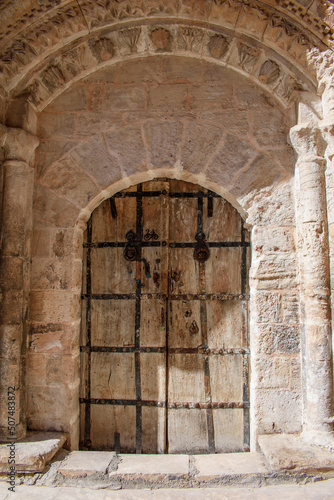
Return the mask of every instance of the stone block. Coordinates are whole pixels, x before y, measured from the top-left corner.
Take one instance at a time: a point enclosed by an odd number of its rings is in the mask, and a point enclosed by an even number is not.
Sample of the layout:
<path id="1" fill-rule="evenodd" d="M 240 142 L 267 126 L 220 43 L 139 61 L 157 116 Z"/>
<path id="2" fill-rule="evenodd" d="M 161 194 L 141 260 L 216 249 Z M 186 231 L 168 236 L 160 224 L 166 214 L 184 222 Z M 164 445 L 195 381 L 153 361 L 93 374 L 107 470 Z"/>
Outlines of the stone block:
<path id="1" fill-rule="evenodd" d="M 90 75 L 83 79 L 84 84 L 85 83 L 92 84 L 101 84 L 108 83 L 110 84 L 115 83 L 116 79 L 116 65 L 112 65 L 102 69 L 95 71 Z"/>
<path id="2" fill-rule="evenodd" d="M 258 197 L 253 205 L 248 207 L 248 217 L 247 222 L 253 225 L 264 225 L 287 226 L 295 226 L 295 203 L 293 194 L 294 188 L 294 179 L 287 182 L 282 182 L 274 188 L 273 186 L 271 193 L 267 196 Z"/>
<path id="3" fill-rule="evenodd" d="M 235 91 L 238 109 L 259 108 L 263 108 L 261 111 L 264 115 L 273 108 L 277 108 L 277 103 L 275 99 L 267 93 L 259 89 L 259 87 L 254 84 L 250 84 L 249 82 L 243 82 L 240 78 L 236 86 Z"/>
<path id="4" fill-rule="evenodd" d="M 157 110 L 164 114 L 169 115 L 175 112 L 186 111 L 188 107 L 188 85 L 184 83 L 178 83 L 174 84 L 166 84 L 148 87 L 148 110 Z"/>
<path id="5" fill-rule="evenodd" d="M 1 285 L 1 290 L 21 290 L 23 286 L 23 266 L 24 262 L 21 257 L 11 256 L 2 255 L 0 259 L 1 271 L 0 283 Z"/>
<path id="6" fill-rule="evenodd" d="M 59 140 L 55 141 L 49 140 L 47 141 L 41 141 L 39 146 L 36 151 L 36 163 L 37 177 L 42 177 L 48 168 L 51 164 L 57 161 L 79 144 L 77 140 L 64 140 L 66 141 Z"/>
<path id="7" fill-rule="evenodd" d="M 34 222 L 36 228 L 55 227 L 65 228 L 74 226 L 75 223 L 79 214 L 80 209 L 64 198 L 58 196 L 47 188 L 36 183 L 35 189 L 34 208 Z"/>
<path id="8" fill-rule="evenodd" d="M 256 291 L 252 296 L 252 320 L 257 323 L 278 323 L 282 321 L 281 308 L 281 300 L 280 293 L 276 293 L 264 292 Z"/>
<path id="9" fill-rule="evenodd" d="M 254 376 L 256 380 L 256 386 L 260 389 L 289 389 L 290 383 L 290 370 L 291 372 L 290 357 L 271 357 L 262 355 L 261 357 L 254 358 L 252 363 L 254 372 Z"/>
<path id="10" fill-rule="evenodd" d="M 70 423 L 72 416 L 76 413 L 79 402 L 77 393 L 72 388 L 59 383 L 59 384 L 52 386 L 39 385 L 33 386 L 28 386 L 27 393 L 27 424 L 29 428 L 39 430 L 47 429 L 57 431 L 63 431 L 67 432 L 70 427 Z"/>
<path id="11" fill-rule="evenodd" d="M 256 149 L 251 144 L 236 137 L 230 134 L 228 134 L 219 150 L 210 163 L 208 173 L 210 173 L 210 177 L 218 183 L 225 186 L 231 184 L 235 175 L 247 165 L 252 158 L 255 158 L 258 153 Z"/>
<path id="12" fill-rule="evenodd" d="M 140 124 L 127 125 L 129 126 L 120 127 L 110 132 L 106 133 L 106 140 L 109 148 L 118 159 L 120 163 L 127 175 L 135 173 L 139 170 L 147 170 L 147 152 L 143 140 L 142 130 Z"/>
<path id="13" fill-rule="evenodd" d="M 295 232 L 294 228 L 288 227 L 259 226 L 254 226 L 252 233 L 252 246 L 254 251 L 258 253 L 263 253 L 267 254 L 273 252 L 296 252 L 295 243 Z"/>
<path id="14" fill-rule="evenodd" d="M 258 423 L 259 433 L 271 433 L 275 432 L 280 433 L 296 433 L 301 431 L 301 411 L 302 403 L 300 391 L 262 389 L 258 389 L 255 395 L 255 417 Z"/>
<path id="15" fill-rule="evenodd" d="M 294 175 L 295 169 L 295 165 L 297 158 L 295 153 L 292 147 L 287 145 L 286 147 L 282 147 L 278 149 L 273 149 L 271 152 L 272 156 L 278 161 L 284 170 L 290 175 Z M 270 146 L 268 146 L 268 150 L 270 150 Z"/>
<path id="16" fill-rule="evenodd" d="M 61 354 L 68 355 L 78 348 L 79 328 L 79 324 L 55 323 L 41 323 L 33 322 L 30 327 L 29 346 L 30 352 L 41 353 L 45 353 L 57 355 Z"/>
<path id="17" fill-rule="evenodd" d="M 46 358 L 45 354 L 41 353 L 33 353 L 31 351 L 27 357 L 26 380 L 27 386 L 44 385 L 46 384 Z"/>
<path id="18" fill-rule="evenodd" d="M 168 166 L 172 167 L 176 161 L 181 140 L 184 124 L 180 121 L 166 120 L 168 121 L 147 121 L 143 127 L 146 140 L 150 154 L 150 161 L 153 168 L 159 168 Z"/>
<path id="19" fill-rule="evenodd" d="M 112 85 L 106 84 L 104 90 L 104 96 L 103 107 L 104 111 L 123 111 L 140 109 L 144 109 L 146 105 L 146 92 L 144 86 L 122 86 L 120 87 Z"/>
<path id="20" fill-rule="evenodd" d="M 271 186 L 276 184 L 283 179 L 284 175 L 276 164 L 267 156 L 260 153 L 252 162 L 247 170 L 242 173 L 235 182 L 231 191 L 237 198 L 247 195 L 253 191 L 255 192 L 265 188 L 271 187 Z"/>
<path id="21" fill-rule="evenodd" d="M 47 112 L 56 112 L 81 111 L 86 110 L 88 107 L 89 94 L 88 93 L 88 86 L 78 83 L 73 85 L 50 103 L 47 107 Z"/>
<path id="22" fill-rule="evenodd" d="M 78 116 L 78 123 L 77 134 L 79 137 L 86 138 L 101 132 L 107 131 L 113 129 L 115 125 L 120 126 L 123 124 L 123 112 L 115 110 L 111 110 L 109 111 L 103 111 L 99 112 L 93 111 L 81 113 Z"/>
<path id="23" fill-rule="evenodd" d="M 64 444 L 66 440 L 64 433 L 50 432 L 29 432 L 24 440 L 15 443 L 15 462 L 16 473 L 34 473 L 43 471 L 46 465 Z M 9 466 L 8 461 L 10 450 L 10 446 L 3 444 L 0 447 L 0 472 L 5 473 L 9 472 Z"/>
<path id="24" fill-rule="evenodd" d="M 300 297 L 298 289 L 297 291 L 291 291 L 282 293 L 282 306 L 283 322 L 289 324 L 298 324 L 300 321 Z"/>
<path id="25" fill-rule="evenodd" d="M 76 115 L 73 113 L 52 113 L 44 112 L 39 115 L 38 126 L 38 137 L 41 139 L 51 139 L 53 140 L 57 138 L 63 139 L 74 135 L 76 126 Z"/>
<path id="26" fill-rule="evenodd" d="M 242 76 L 238 73 L 223 66 L 218 65 L 214 63 L 210 63 L 204 60 L 203 62 L 203 66 L 204 80 L 207 82 L 218 82 L 220 83 L 225 80 L 229 82 L 229 84 L 235 84 L 239 85 L 242 84 Z M 243 85 L 249 88 L 249 82 Z"/>
<path id="27" fill-rule="evenodd" d="M 32 291 L 30 304 L 31 310 L 30 316 L 32 321 L 43 322 L 50 322 L 57 323 L 74 321 L 78 318 L 76 302 L 77 298 L 71 291 L 57 290 L 45 290 L 43 291 Z"/>
<path id="28" fill-rule="evenodd" d="M 60 196 L 63 196 L 80 207 L 84 208 L 92 198 L 98 194 L 100 190 L 89 175 L 82 171 L 75 162 L 72 157 L 67 156 L 52 166 L 44 176 L 41 182 L 45 186 L 53 191 Z"/>
<path id="29" fill-rule="evenodd" d="M 189 455 L 130 455 L 122 454 L 116 470 L 111 471 L 109 475 L 112 479 L 121 476 L 125 479 L 133 479 L 150 481 L 154 482 L 163 481 L 169 478 L 187 478 L 190 472 L 189 469 Z"/>
<path id="30" fill-rule="evenodd" d="M 46 229 L 34 229 L 33 231 L 31 243 L 31 257 L 50 257 L 50 250 L 51 240 L 50 238 L 51 234 L 50 230 L 45 228 Z"/>
<path id="31" fill-rule="evenodd" d="M 87 172 L 98 185 L 102 189 L 119 180 L 122 176 L 118 162 L 115 157 L 111 156 L 105 144 L 105 142 L 102 136 L 97 136 L 86 142 L 81 144 L 71 152 L 71 156 L 83 170 Z"/>
<path id="32" fill-rule="evenodd" d="M 226 476 L 247 476 L 251 474 L 264 474 L 268 473 L 268 470 L 264 463 L 263 457 L 258 453 L 224 453 L 226 454 L 204 455 L 197 455 L 193 457 L 194 459 L 193 466 L 196 470 L 195 479 L 198 481 L 204 481 L 206 482 L 211 479 L 220 479 Z"/>
<path id="33" fill-rule="evenodd" d="M 103 98 L 103 87 L 100 85 L 95 85 L 91 88 L 90 93 L 89 110 L 97 112 L 99 112 L 102 110 Z M 80 130 L 80 126 L 78 123 L 78 130 Z"/>
<path id="34" fill-rule="evenodd" d="M 32 260 L 31 271 L 31 288 L 34 290 L 64 290 L 71 289 L 78 284 L 73 279 L 73 263 L 70 259 L 40 258 L 36 258 Z"/>
<path id="35" fill-rule="evenodd" d="M 89 476 L 93 474 L 106 474 L 110 463 L 114 461 L 116 456 L 114 452 L 92 451 L 72 451 L 60 465 L 57 470 L 61 475 L 70 478 L 84 476 Z"/>
<path id="36" fill-rule="evenodd" d="M 260 435 L 258 440 L 260 448 L 273 472 L 288 470 L 288 471 L 314 473 L 330 471 L 334 470 L 334 453 L 328 449 L 310 444 L 303 440 L 302 436 L 288 434 L 274 435 Z"/>
<path id="37" fill-rule="evenodd" d="M 0 323 L 9 325 L 20 324 L 22 321 L 23 299 L 23 290 L 4 290 L 1 295 L 0 319 Z"/>
<path id="38" fill-rule="evenodd" d="M 68 355 L 63 354 L 59 355 L 56 355 L 49 353 L 46 356 L 46 365 L 45 369 L 46 379 L 46 385 L 51 386 L 60 384 L 69 385 L 79 379 L 79 352 L 75 350 L 72 354 Z"/>
<path id="39" fill-rule="evenodd" d="M 160 56 L 156 57 L 151 57 L 121 62 L 117 67 L 117 83 L 122 84 L 136 84 L 138 85 L 144 82 L 147 83 L 161 83 L 162 79 L 162 61 Z"/>
<path id="40" fill-rule="evenodd" d="M 20 358 L 21 354 L 21 346 L 23 335 L 23 329 L 22 324 L 6 325 L 1 324 L 0 327 L 1 349 L 1 356 L 7 360 L 10 364 L 19 363 Z"/>
<path id="41" fill-rule="evenodd" d="M 253 323 L 252 327 L 254 336 L 253 343 L 254 348 L 259 354 L 260 352 L 270 354 L 278 353 L 287 354 L 299 353 L 300 349 L 300 334 L 299 325 L 279 324 L 274 325 L 263 323 L 259 324 Z"/>
<path id="42" fill-rule="evenodd" d="M 282 144 L 281 143 L 282 138 L 286 140 L 282 142 L 287 144 L 287 134 L 289 130 L 289 124 L 285 116 L 280 109 L 276 108 L 274 109 L 262 108 L 251 110 L 251 132 L 261 146 L 268 146 L 269 144 L 276 145 Z"/>
<path id="43" fill-rule="evenodd" d="M 233 85 L 225 81 L 221 84 L 211 83 L 204 83 L 200 85 L 192 85 L 190 88 L 190 110 L 218 110 L 232 108 L 234 107 L 233 98 Z"/>
<path id="44" fill-rule="evenodd" d="M 180 160 L 184 170 L 187 170 L 198 173 L 205 170 L 209 157 L 217 147 L 222 137 L 222 131 L 218 128 L 194 122 L 188 122 L 186 126 L 185 133 L 180 156 Z"/>
<path id="45" fill-rule="evenodd" d="M 207 110 L 196 111 L 196 119 L 201 122 L 204 122 L 208 124 L 223 128 L 231 134 L 239 135 L 240 137 L 247 138 L 249 131 L 248 115 L 247 111 L 231 110 L 227 109 L 225 110 L 217 111 L 211 110 L 205 111 Z"/>
<path id="46" fill-rule="evenodd" d="M 203 74 L 202 61 L 194 59 L 179 57 L 174 58 L 164 57 L 162 63 L 162 73 L 164 82 L 192 82 L 201 83 L 203 80 Z"/>
<path id="47" fill-rule="evenodd" d="M 262 256 L 253 261 L 250 275 L 252 286 L 256 286 L 260 290 L 274 291 L 277 290 L 287 290 L 293 288 L 295 289 L 297 285 L 297 266 L 295 256 L 290 254 L 281 254 L 277 256 L 273 255 L 267 256 Z"/>
<path id="48" fill-rule="evenodd" d="M 36 113 L 31 104 L 27 100 L 23 99 L 17 99 L 13 100 L 9 100 L 7 104 L 6 121 L 6 127 L 20 128 L 35 135 L 37 128 L 37 117 Z"/>

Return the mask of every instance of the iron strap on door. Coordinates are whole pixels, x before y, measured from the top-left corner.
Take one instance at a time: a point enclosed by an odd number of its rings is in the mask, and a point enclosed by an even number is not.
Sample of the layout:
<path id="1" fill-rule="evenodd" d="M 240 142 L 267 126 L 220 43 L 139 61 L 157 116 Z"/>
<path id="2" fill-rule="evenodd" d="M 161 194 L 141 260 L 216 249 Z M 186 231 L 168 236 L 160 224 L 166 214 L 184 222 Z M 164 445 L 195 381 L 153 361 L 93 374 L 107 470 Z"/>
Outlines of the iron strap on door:
<path id="1" fill-rule="evenodd" d="M 142 256 L 141 248 L 167 246 L 166 240 L 160 241 L 158 233 L 154 231 L 148 231 L 143 235 L 142 197 L 158 197 L 167 193 L 162 191 L 143 191 L 142 185 L 138 185 L 137 191 L 119 193 L 110 198 L 110 208 L 113 219 L 117 219 L 116 199 L 121 198 L 136 198 L 136 228 L 131 234 L 127 233 L 126 241 L 117 242 L 109 241 L 92 242 L 92 219 L 89 220 L 87 227 L 87 240 L 83 245 L 86 250 L 86 289 L 82 296 L 86 304 L 86 343 L 79 348 L 87 356 L 85 388 L 85 397 L 80 397 L 80 402 L 85 408 L 84 439 L 81 446 L 90 450 L 91 405 L 107 405 L 136 406 L 136 452 L 140 454 L 142 447 L 142 407 L 154 407 L 172 409 L 198 409 L 205 410 L 207 415 L 208 445 L 211 453 L 215 452 L 213 419 L 212 411 L 237 408 L 242 408 L 244 412 L 244 445 L 246 450 L 249 446 L 249 431 L 248 366 L 249 348 L 209 348 L 207 336 L 207 301 L 213 300 L 226 301 L 247 301 L 249 297 L 247 293 L 247 249 L 250 245 L 246 238 L 243 223 L 241 227 L 241 241 L 207 241 L 203 229 L 204 200 L 207 199 L 207 215 L 212 218 L 214 209 L 213 199 L 222 197 L 210 191 L 168 193 L 170 198 L 197 198 L 198 209 L 197 232 L 193 242 L 169 242 L 168 247 L 172 249 L 181 248 L 194 248 L 193 258 L 199 262 L 200 284 L 200 293 L 194 294 L 166 293 L 143 293 L 141 277 L 142 265 L 149 274 L 149 269 Z M 141 374 L 140 357 L 142 353 L 158 353 L 177 354 L 198 354 L 203 355 L 205 384 L 205 402 L 194 402 L 142 400 L 141 393 Z M 202 338 L 202 346 L 195 348 L 176 348 L 148 346 L 144 347 L 140 346 L 141 314 L 141 299 L 157 298 L 170 301 L 191 300 L 200 301 L 200 315 Z M 91 353 L 133 353 L 135 357 L 135 399 L 122 399 L 92 398 L 90 387 L 90 371 Z M 134 347 L 104 346 L 91 345 L 90 330 L 91 326 L 91 301 L 130 300 L 135 301 Z M 124 259 L 136 261 L 136 293 L 92 293 L 91 282 L 91 249 L 108 248 L 124 248 Z M 241 248 L 241 294 L 217 293 L 206 293 L 205 280 L 205 263 L 210 257 L 210 248 Z M 210 385 L 210 367 L 209 360 L 211 356 L 224 356 L 227 355 L 241 355 L 243 359 L 243 401 L 212 401 Z"/>

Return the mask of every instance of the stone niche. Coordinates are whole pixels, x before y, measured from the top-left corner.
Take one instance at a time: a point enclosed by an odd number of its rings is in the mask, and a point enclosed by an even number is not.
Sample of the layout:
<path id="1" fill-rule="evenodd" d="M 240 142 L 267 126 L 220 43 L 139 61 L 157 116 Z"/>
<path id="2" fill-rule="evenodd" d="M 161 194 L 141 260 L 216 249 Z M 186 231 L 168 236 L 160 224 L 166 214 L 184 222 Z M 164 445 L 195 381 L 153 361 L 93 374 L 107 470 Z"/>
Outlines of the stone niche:
<path id="1" fill-rule="evenodd" d="M 295 119 L 291 111 L 266 90 L 240 73 L 204 59 L 164 55 L 122 61 L 105 67 L 74 83 L 38 114 L 37 133 L 40 142 L 36 152 L 33 221 L 30 308 L 30 329 L 27 357 L 27 424 L 29 429 L 66 431 L 71 448 L 78 448 L 79 426 L 80 342 L 83 253 L 83 234 L 90 215 L 104 200 L 125 189 L 153 179 L 171 178 L 192 183 L 221 196 L 239 213 L 251 235 L 251 257 L 249 279 L 250 298 L 247 320 L 250 351 L 250 425 L 251 447 L 255 447 L 258 434 L 297 433 L 302 430 L 302 399 L 298 269 L 296 255 L 296 231 L 294 189 L 295 154 L 287 141 L 287 135 Z M 169 44 L 168 37 L 158 31 L 153 38 L 157 44 Z M 213 39 L 211 46 L 214 53 L 225 48 Z"/>

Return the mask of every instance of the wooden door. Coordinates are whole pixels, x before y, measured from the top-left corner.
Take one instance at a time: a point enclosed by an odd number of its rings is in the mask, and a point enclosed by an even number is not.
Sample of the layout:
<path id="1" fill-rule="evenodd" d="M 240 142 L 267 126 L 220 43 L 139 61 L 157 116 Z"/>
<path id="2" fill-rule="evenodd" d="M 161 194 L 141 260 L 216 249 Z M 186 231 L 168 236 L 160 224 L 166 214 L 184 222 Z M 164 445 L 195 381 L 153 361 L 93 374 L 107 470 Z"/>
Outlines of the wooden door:
<path id="1" fill-rule="evenodd" d="M 93 212 L 85 233 L 81 355 L 81 448 L 143 453 L 210 453 L 248 450 L 249 445 L 248 357 L 247 322 L 248 291 L 247 286 L 248 236 L 238 212 L 225 200 L 214 193 L 189 183 L 173 180 L 157 180 L 134 186 L 105 201 Z"/>

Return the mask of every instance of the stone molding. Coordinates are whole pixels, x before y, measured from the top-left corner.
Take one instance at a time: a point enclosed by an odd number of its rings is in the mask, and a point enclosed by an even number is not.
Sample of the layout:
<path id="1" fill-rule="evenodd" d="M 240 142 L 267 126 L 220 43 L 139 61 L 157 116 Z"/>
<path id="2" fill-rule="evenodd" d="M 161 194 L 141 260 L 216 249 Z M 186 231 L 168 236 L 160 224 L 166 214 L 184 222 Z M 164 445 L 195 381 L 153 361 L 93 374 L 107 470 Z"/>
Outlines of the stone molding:
<path id="1" fill-rule="evenodd" d="M 284 59 L 277 53 L 252 39 L 233 35 L 228 31 L 223 31 L 213 27 L 209 29 L 203 26 L 192 26 L 185 24 L 172 24 L 164 25 L 156 23 L 122 29 L 105 31 L 99 35 L 93 35 L 83 40 L 76 41 L 61 51 L 46 58 L 32 77 L 26 78 L 12 91 L 14 96 L 27 99 L 39 111 L 74 82 L 101 68 L 129 59 L 153 56 L 160 54 L 204 59 L 235 70 L 251 79 L 272 94 L 283 106 L 291 106 L 300 90 L 314 90 L 317 82 L 313 76 L 303 74 L 304 68 L 300 65 L 299 69 L 294 67 L 292 62 Z"/>
<path id="2" fill-rule="evenodd" d="M 52 62 L 65 46 L 70 51 L 79 49 L 70 45 L 75 41 L 80 43 L 84 37 L 91 46 L 91 56 L 95 65 L 106 59 L 118 54 L 111 36 L 115 29 L 120 29 L 119 37 L 131 52 L 146 52 L 138 47 L 142 36 L 133 37 L 134 31 L 127 31 L 134 23 L 141 24 L 154 23 L 153 30 L 166 29 L 165 34 L 168 40 L 169 23 L 176 21 L 187 25 L 191 19 L 191 25 L 187 29 L 188 40 L 185 50 L 195 50 L 196 38 L 195 31 L 205 24 L 205 29 L 209 28 L 217 31 L 211 35 L 215 38 L 206 42 L 214 57 L 223 57 L 230 39 L 223 33 L 224 39 L 219 40 L 221 30 L 228 30 L 231 36 L 247 36 L 251 46 L 261 43 L 284 58 L 314 81 L 313 69 L 308 67 L 307 52 L 316 47 L 320 51 L 329 46 L 334 45 L 331 27 L 322 19 L 318 12 L 292 1 L 278 0 L 277 9 L 258 1 L 222 0 L 197 1 L 193 0 L 171 0 L 167 2 L 152 0 L 145 2 L 137 0 L 118 0 L 117 2 L 84 0 L 79 2 L 54 0 L 45 5 L 40 5 L 30 13 L 25 13 L 3 37 L 0 71 L 0 83 L 10 92 L 34 68 L 43 61 L 47 61 L 44 67 L 46 81 L 55 75 L 56 79 L 67 79 L 61 68 Z M 83 50 L 71 59 L 68 53 L 66 63 L 69 71 L 75 75 Z M 162 40 L 158 40 L 157 48 L 148 47 L 148 51 L 168 50 L 168 43 L 165 47 Z M 271 68 L 271 77 L 277 73 L 275 60 Z M 39 82 L 31 81 L 35 92 Z M 129 45 L 127 41 L 130 34 L 133 38 Z M 252 46 L 246 57 L 252 55 Z M 266 72 L 270 68 L 267 63 Z M 149 39 L 145 43 L 149 45 Z"/>
<path id="3" fill-rule="evenodd" d="M 34 153 L 39 144 L 39 139 L 34 135 L 22 129 L 1 126 L 0 133 L 0 144 L 4 161 L 21 161 L 31 165 Z"/>

